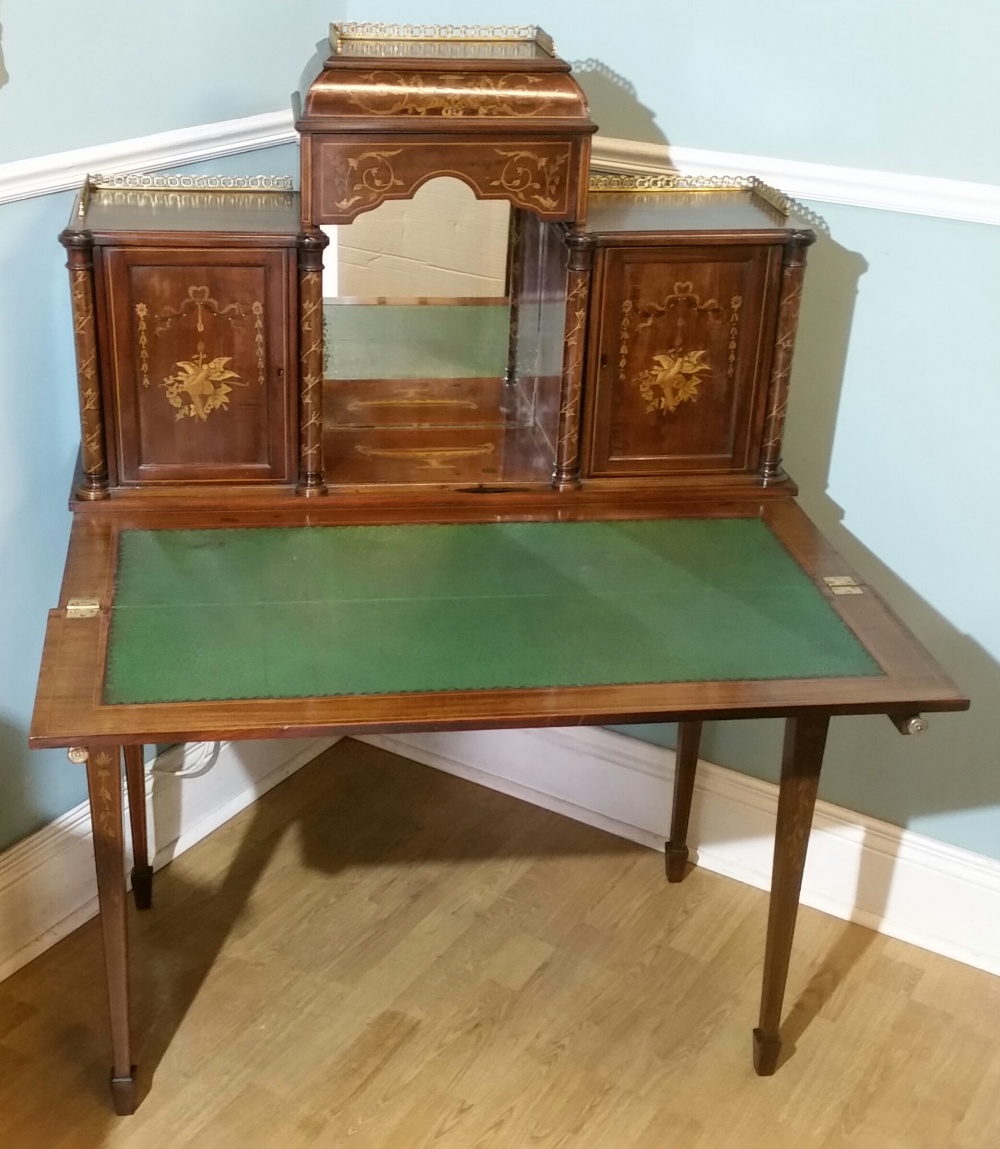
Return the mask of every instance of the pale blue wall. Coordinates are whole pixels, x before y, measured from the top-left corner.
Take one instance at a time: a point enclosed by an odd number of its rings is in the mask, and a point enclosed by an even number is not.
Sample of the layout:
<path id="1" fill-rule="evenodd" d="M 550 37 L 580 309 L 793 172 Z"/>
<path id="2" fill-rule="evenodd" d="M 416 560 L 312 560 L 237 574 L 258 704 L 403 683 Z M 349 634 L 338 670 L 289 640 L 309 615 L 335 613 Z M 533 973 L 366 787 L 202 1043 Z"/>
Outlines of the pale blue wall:
<path id="1" fill-rule="evenodd" d="M 74 396 L 75 370 L 64 251 L 55 239 L 69 219 L 74 195 L 65 192 L 0 207 L 0 587 L 0 850 L 86 799 L 83 771 L 69 764 L 64 751 L 29 752 L 26 742 L 47 611 L 57 602 L 69 528 L 67 500 L 79 446 L 79 418 Z M 190 172 L 298 175 L 298 149 L 288 145 L 183 168 Z"/>
<path id="2" fill-rule="evenodd" d="M 68 381 L 73 378 L 72 340 L 66 334 L 70 320 L 61 254 L 50 242 L 69 216 L 71 196 L 51 196 L 0 207 L 0 587 L 0 846 L 64 811 L 86 796 L 79 772 L 67 769 L 65 754 L 29 754 L 25 745 L 46 611 L 56 603 L 69 525 L 65 504 L 68 480 L 79 445 L 79 420 L 69 401 Z"/>
<path id="3" fill-rule="evenodd" d="M 971 714 L 933 717 L 929 735 L 904 741 L 884 719 L 845 719 L 834 722 L 822 793 L 833 801 L 1000 858 L 1000 598 L 993 586 L 1000 563 L 996 428 L 1000 423 L 1000 355 L 994 329 L 1000 310 L 1000 228 L 815 204 L 831 229 L 811 255 L 785 461 L 802 486 L 802 503 L 975 699 Z M 584 80 L 605 131 L 686 146 L 1000 183 L 1000 153 L 983 133 L 1000 102 L 991 48 L 1000 32 L 1000 7 L 991 0 L 861 2 L 704 0 L 700 3 L 557 3 L 553 0 L 411 3 L 348 1 L 348 19 L 538 22 L 553 34 L 563 56 L 590 63 Z M 345 3 L 130 2 L 17 4 L 0 0 L 9 83 L 0 89 L 0 161 L 282 108 L 329 20 L 345 17 Z M 46 611 L 54 603 L 68 523 L 64 505 L 78 435 L 63 253 L 54 240 L 68 213 L 69 197 L 61 194 L 0 208 L 0 573 L 0 846 L 28 832 L 83 798 L 82 780 L 60 753 L 31 755 L 23 748 Z M 779 734 L 775 723 L 718 724 L 706 737 L 706 756 L 751 773 L 773 778 Z M 296 160 L 290 147 L 205 165 L 212 171 L 292 171 Z M 65 121 L 48 79 L 57 68 L 72 96 Z"/>
<path id="4" fill-rule="evenodd" d="M 326 37 L 328 22 L 343 18 L 344 0 L 260 0 L 254 3 L 225 0 L 104 0 L 92 4 L 73 0 L 0 0 L 4 58 L 10 81 L 0 92 L 0 163 L 207 123 L 284 109 L 317 42 Z"/>
<path id="5" fill-rule="evenodd" d="M 342 0 L 297 0 L 296 4 L 187 0 L 104 0 L 98 5 L 83 5 L 71 0 L 0 0 L 4 70 L 0 68 L 0 163 L 236 117 L 284 109 L 329 21 L 344 18 Z M 73 397 L 74 365 L 64 253 L 55 238 L 68 220 L 73 197 L 68 193 L 0 206 L 0 695 L 0 850 L 84 799 L 82 772 L 69 765 L 63 752 L 30 753 L 25 746 L 46 614 L 57 600 L 69 523 L 66 501 L 79 442 L 79 425 Z M 297 150 L 286 146 L 220 160 L 190 169 L 224 173 L 297 174 Z"/>
<path id="6" fill-rule="evenodd" d="M 1000 33 L 1000 4 L 993 0 L 656 0 L 462 0 L 348 0 L 348 18 L 362 20 L 539 24 L 554 37 L 558 53 L 572 62 L 594 59 L 635 87 L 638 102 L 652 114 L 654 128 L 644 136 L 683 146 L 976 181 L 1000 182 L 996 118 L 1000 100 L 1000 70 L 995 62 Z M 629 113 L 627 123 L 636 127 L 644 117 Z"/>
<path id="7" fill-rule="evenodd" d="M 876 587 L 974 701 L 968 714 L 929 715 L 930 731 L 918 738 L 902 738 L 884 718 L 837 718 L 832 724 L 820 794 L 831 801 L 1000 859 L 1000 596 L 996 573 L 1000 568 L 1000 453 L 995 444 L 1000 411 L 1000 344 L 995 337 L 1000 305 L 1000 284 L 991 269 L 1000 255 L 1000 228 L 819 204 L 835 240 L 823 238 L 810 255 L 786 439 L 785 464 L 801 486 L 800 503 L 846 558 Z M 704 758 L 776 780 L 781 748 L 780 722 L 734 722 L 706 727 Z M 673 746 L 673 727 L 628 731 Z"/>

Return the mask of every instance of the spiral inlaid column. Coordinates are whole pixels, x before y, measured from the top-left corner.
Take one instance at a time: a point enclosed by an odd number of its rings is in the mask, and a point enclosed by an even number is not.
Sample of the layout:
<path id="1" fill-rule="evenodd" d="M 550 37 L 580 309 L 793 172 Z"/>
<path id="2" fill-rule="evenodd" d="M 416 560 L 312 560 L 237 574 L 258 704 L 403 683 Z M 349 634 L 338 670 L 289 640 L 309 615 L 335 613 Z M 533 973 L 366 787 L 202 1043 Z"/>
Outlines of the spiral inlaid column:
<path id="1" fill-rule="evenodd" d="M 571 230 L 566 239 L 569 252 L 564 338 L 564 348 L 556 459 L 552 485 L 560 489 L 579 486 L 580 460 L 580 435 L 586 326 L 594 243 L 593 237 Z"/>
<path id="2" fill-rule="evenodd" d="M 800 308 L 807 248 L 816 238 L 812 231 L 795 232 L 785 246 L 784 251 L 774 357 L 772 363 L 766 412 L 760 468 L 764 485 L 770 485 L 783 477 L 780 467 L 782 443 L 787 409 L 790 376 Z"/>
<path id="3" fill-rule="evenodd" d="M 80 499 L 95 500 L 108 497 L 108 468 L 96 327 L 93 256 L 93 239 L 89 232 L 64 231 L 59 238 L 67 250 L 70 279 L 81 430 L 82 481 L 75 493 Z"/>
<path id="4" fill-rule="evenodd" d="M 299 433 L 300 447 L 299 479 L 296 491 L 305 497 L 325 494 L 322 437 L 322 391 L 324 372 L 323 307 L 322 280 L 323 252 L 329 240 L 320 229 L 316 228 L 300 235 L 298 242 L 300 344 Z"/>

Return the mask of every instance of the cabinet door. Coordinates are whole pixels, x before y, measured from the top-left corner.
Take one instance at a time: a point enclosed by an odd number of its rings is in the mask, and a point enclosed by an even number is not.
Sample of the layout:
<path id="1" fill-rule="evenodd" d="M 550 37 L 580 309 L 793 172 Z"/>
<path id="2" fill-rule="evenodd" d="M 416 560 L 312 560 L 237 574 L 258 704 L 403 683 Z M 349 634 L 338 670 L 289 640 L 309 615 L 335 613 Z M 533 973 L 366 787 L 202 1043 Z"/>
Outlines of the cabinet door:
<path id="1" fill-rule="evenodd" d="M 108 394 L 106 409 L 114 415 L 114 444 L 120 484 L 203 481 L 289 481 L 293 476 L 295 398 L 289 361 L 290 297 L 294 283 L 286 250 L 107 248 L 101 270 L 111 338 L 106 341 Z"/>
<path id="2" fill-rule="evenodd" d="M 781 248 L 773 245 L 680 245 L 673 247 L 608 248 L 600 253 L 596 270 L 595 331 L 592 327 L 591 381 L 586 439 L 589 444 L 588 474 L 595 476 L 752 472 L 757 466 L 776 310 Z"/>

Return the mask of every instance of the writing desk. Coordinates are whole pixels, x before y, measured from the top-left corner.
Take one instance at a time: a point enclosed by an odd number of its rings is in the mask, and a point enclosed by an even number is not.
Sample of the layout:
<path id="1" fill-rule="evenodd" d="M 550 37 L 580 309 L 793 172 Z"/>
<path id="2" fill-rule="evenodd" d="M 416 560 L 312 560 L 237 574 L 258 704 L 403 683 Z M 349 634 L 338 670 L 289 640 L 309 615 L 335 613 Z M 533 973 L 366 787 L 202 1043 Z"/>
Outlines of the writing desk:
<path id="1" fill-rule="evenodd" d="M 141 747 L 145 743 L 406 731 L 680 721 L 681 729 L 667 870 L 672 881 L 684 876 L 687 825 L 701 723 L 707 719 L 783 716 L 786 724 L 759 1025 L 752 1036 L 757 1073 L 774 1073 L 780 1049 L 779 1024 L 805 855 L 829 719 L 836 714 L 888 714 L 903 728 L 921 711 L 966 709 L 968 702 L 872 591 L 839 558 L 790 498 L 727 505 L 641 501 L 577 508 L 573 493 L 444 496 L 422 508 L 423 523 L 383 503 L 290 500 L 275 510 L 79 513 L 75 517 L 59 607 L 49 615 L 31 738 L 33 747 L 71 747 L 70 757 L 86 764 L 93 824 L 113 1045 L 112 1093 L 117 1113 L 135 1107 L 135 1073 L 130 1050 L 123 806 L 119 755 L 124 747 L 135 862 L 133 885 L 138 906 L 150 905 Z"/>
<path id="2" fill-rule="evenodd" d="M 808 834 L 830 716 L 881 712 L 911 730 L 921 710 L 965 709 L 967 701 L 798 511 L 780 457 L 807 248 L 816 236 L 797 206 L 756 178 L 588 172 L 593 124 L 583 92 L 541 28 L 340 24 L 330 27 L 330 52 L 295 103 L 301 165 L 299 189 L 268 177 L 93 176 L 82 187 L 66 229 L 83 449 L 61 606 L 50 614 L 31 734 L 33 747 L 63 747 L 87 766 L 111 1012 L 114 1107 L 133 1110 L 120 756 L 124 749 L 139 908 L 150 906 L 141 745 L 170 741 L 675 720 L 681 724 L 666 876 L 680 880 L 702 721 L 775 715 L 787 718 L 755 1068 L 763 1075 L 776 1069 L 782 1001 Z M 475 199 L 505 203 L 506 255 L 474 275 L 489 297 L 443 296 L 432 286 L 323 301 L 324 225 L 347 226 L 441 177 L 460 180 Z"/>

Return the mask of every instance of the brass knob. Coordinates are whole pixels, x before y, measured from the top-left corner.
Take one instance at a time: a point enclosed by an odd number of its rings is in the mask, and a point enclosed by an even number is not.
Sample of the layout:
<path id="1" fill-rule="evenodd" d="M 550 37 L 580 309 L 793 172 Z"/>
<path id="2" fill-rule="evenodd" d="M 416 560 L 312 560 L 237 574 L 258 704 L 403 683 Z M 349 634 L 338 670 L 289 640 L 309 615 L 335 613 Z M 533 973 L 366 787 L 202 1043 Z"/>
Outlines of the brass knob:
<path id="1" fill-rule="evenodd" d="M 908 735 L 923 734 L 928 728 L 928 722 L 921 715 L 912 715 L 910 716 L 890 716 L 891 720 L 901 734 Z"/>

